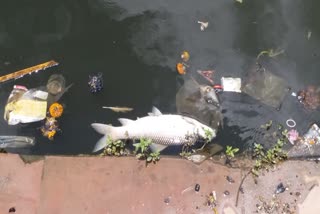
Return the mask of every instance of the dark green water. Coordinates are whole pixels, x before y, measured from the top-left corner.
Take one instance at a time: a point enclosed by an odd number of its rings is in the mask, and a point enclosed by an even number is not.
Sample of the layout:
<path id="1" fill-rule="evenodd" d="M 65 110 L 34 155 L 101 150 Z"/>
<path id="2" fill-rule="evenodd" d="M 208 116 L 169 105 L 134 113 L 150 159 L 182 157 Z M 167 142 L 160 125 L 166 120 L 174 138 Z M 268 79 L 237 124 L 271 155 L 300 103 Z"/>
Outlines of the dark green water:
<path id="1" fill-rule="evenodd" d="M 36 154 L 69 154 L 90 153 L 96 141 L 101 137 L 90 126 L 91 122 L 111 123 L 118 126 L 117 117 L 135 118 L 146 115 L 153 105 L 167 113 L 176 113 L 175 95 L 180 84 L 174 67 L 182 50 L 188 50 L 191 55 L 191 64 L 193 69 L 215 69 L 218 73 L 218 77 L 225 76 L 243 77 L 259 52 L 268 49 L 285 49 L 285 54 L 271 61 L 273 72 L 287 80 L 294 91 L 311 84 L 320 85 L 319 71 L 320 65 L 320 30 L 318 10 L 320 2 L 315 0 L 245 0 L 241 5 L 232 0 L 174 1 L 145 1 L 123 0 L 114 1 L 92 0 L 41 1 L 13 0 L 2 0 L 0 10 L 0 74 L 2 75 L 52 59 L 58 61 L 61 65 L 42 72 L 0 85 L 0 95 L 1 113 L 14 84 L 22 84 L 30 88 L 45 85 L 49 76 L 54 73 L 62 73 L 66 78 L 67 84 L 73 82 L 75 86 L 60 100 L 66 107 L 64 116 L 59 120 L 62 133 L 51 142 L 41 136 L 39 129 L 42 123 L 8 126 L 4 120 L 0 120 L 0 135 L 25 135 L 36 136 L 37 145 L 26 152 Z M 290 116 L 295 119 L 301 131 L 305 131 L 311 122 L 319 122 L 319 112 L 306 112 L 292 97 L 288 96 L 279 112 L 244 95 L 225 94 L 221 96 L 224 119 L 224 127 L 216 140 L 219 144 L 230 144 L 242 147 L 251 143 L 256 127 L 271 119 L 283 124 Z M 93 95 L 89 91 L 87 86 L 88 74 L 103 72 L 105 87 L 102 93 Z M 129 106 L 134 108 L 133 112 L 123 115 L 102 109 L 101 106 Z M 209 22 L 209 27 L 202 33 L 199 28 L 198 20 Z M 312 32 L 310 39 L 306 39 L 308 31 Z"/>

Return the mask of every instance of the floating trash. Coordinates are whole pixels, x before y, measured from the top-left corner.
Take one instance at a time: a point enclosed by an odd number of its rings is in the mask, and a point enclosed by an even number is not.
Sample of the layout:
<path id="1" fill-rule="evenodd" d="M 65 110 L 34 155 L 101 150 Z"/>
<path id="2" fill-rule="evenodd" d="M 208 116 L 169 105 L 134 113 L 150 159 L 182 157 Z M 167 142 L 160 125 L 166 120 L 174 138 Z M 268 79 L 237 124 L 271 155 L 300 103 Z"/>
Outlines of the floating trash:
<path id="1" fill-rule="evenodd" d="M 307 87 L 307 88 L 299 92 L 297 97 L 300 102 L 304 105 L 306 109 L 314 110 L 318 108 L 320 105 L 320 87 L 310 86 Z"/>
<path id="2" fill-rule="evenodd" d="M 97 75 L 92 75 L 94 76 L 89 75 L 88 87 L 89 86 L 90 87 L 90 91 L 91 93 L 95 93 L 101 91 L 103 88 L 103 82 L 102 73 L 98 73 Z"/>
<path id="3" fill-rule="evenodd" d="M 177 63 L 176 67 L 177 71 L 180 75 L 182 75 L 186 74 L 186 66 L 182 63 Z"/>
<path id="4" fill-rule="evenodd" d="M 198 21 L 198 22 L 200 25 L 200 30 L 203 31 L 208 27 L 209 23 L 207 22 Z"/>
<path id="5" fill-rule="evenodd" d="M 299 134 L 297 130 L 293 129 L 291 130 L 287 133 L 287 136 L 290 143 L 294 145 L 295 143 L 299 138 Z"/>
<path id="6" fill-rule="evenodd" d="M 35 66 L 34 66 L 18 71 L 15 72 L 10 74 L 5 75 L 0 77 L 0 82 L 4 82 L 13 79 L 17 79 L 22 77 L 27 74 L 31 74 L 35 72 L 37 73 L 37 72 L 45 69 L 50 67 L 58 65 L 58 63 L 52 60 Z"/>
<path id="7" fill-rule="evenodd" d="M 4 115 L 4 119 L 8 122 L 8 125 L 16 125 L 20 123 L 29 123 L 43 120 L 46 116 L 47 106 L 47 98 L 48 92 L 42 91 L 36 89 L 32 89 L 28 90 L 27 88 L 23 86 L 15 85 L 12 91 L 9 96 L 7 103 L 5 107 Z"/>
<path id="8" fill-rule="evenodd" d="M 33 137 L 19 136 L 0 136 L 0 147 L 1 149 L 10 148 L 23 148 L 33 146 L 35 145 L 35 140 Z"/>
<path id="9" fill-rule="evenodd" d="M 310 145 L 319 144 L 320 142 L 320 130 L 317 124 L 313 124 L 308 131 L 303 137 L 303 141 L 308 145 L 309 143 Z"/>
<path id="10" fill-rule="evenodd" d="M 183 51 L 181 54 L 181 59 L 186 62 L 190 59 L 190 56 L 188 52 L 187 51 Z"/>
<path id="11" fill-rule="evenodd" d="M 57 118 L 61 116 L 63 112 L 63 110 L 64 110 L 62 105 L 58 103 L 54 103 L 49 107 L 49 111 L 50 115 L 54 118 Z"/>
<path id="12" fill-rule="evenodd" d="M 58 124 L 57 120 L 53 117 L 47 117 L 44 125 L 41 127 L 41 131 L 43 136 L 48 138 L 49 140 L 53 140 L 54 137 L 58 130 L 59 131 L 61 130 L 58 128 Z"/>
<path id="13" fill-rule="evenodd" d="M 215 72 L 214 70 L 197 70 L 198 73 L 208 81 L 212 84 L 214 84 L 213 76 Z"/>
<path id="14" fill-rule="evenodd" d="M 232 92 L 242 93 L 241 92 L 241 78 L 224 77 L 222 77 L 221 80 L 223 91 Z"/>

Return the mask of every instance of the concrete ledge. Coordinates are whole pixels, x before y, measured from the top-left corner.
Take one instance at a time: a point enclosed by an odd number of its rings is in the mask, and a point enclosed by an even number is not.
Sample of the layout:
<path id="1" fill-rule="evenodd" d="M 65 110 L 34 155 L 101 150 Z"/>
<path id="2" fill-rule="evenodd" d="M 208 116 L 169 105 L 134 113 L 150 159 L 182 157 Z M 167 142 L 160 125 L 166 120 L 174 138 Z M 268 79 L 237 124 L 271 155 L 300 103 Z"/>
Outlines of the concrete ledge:
<path id="1" fill-rule="evenodd" d="M 309 205 L 320 199 L 316 194 L 319 190 L 317 185 L 320 180 L 319 165 L 313 162 L 295 161 L 288 161 L 282 164 L 277 168 L 259 177 L 256 185 L 252 176 L 248 176 L 243 185 L 244 194 L 240 193 L 239 206 L 235 207 L 236 196 L 241 178 L 246 172 L 239 169 L 233 169 L 214 163 L 209 160 L 200 165 L 196 165 L 189 161 L 183 159 L 163 158 L 155 165 L 151 164 L 146 168 L 143 161 L 138 161 L 134 158 L 96 157 L 56 157 L 50 156 L 32 163 L 24 163 L 18 155 L 6 154 L 0 154 L 0 213 L 8 213 L 10 208 L 14 207 L 17 213 L 29 214 L 37 213 L 41 214 L 100 213 L 214 213 L 206 204 L 209 193 L 215 191 L 217 195 L 217 210 L 219 214 L 263 212 L 257 208 L 257 204 L 262 204 L 261 200 L 269 201 L 273 199 L 276 186 L 281 182 L 289 189 L 275 197 L 283 204 L 289 204 L 291 211 L 301 209 L 301 213 L 313 213 L 315 206 Z M 226 175 L 232 177 L 235 182 L 230 184 L 226 179 Z M 195 184 L 200 184 L 199 192 L 194 190 Z M 226 190 L 228 194 L 224 194 Z"/>

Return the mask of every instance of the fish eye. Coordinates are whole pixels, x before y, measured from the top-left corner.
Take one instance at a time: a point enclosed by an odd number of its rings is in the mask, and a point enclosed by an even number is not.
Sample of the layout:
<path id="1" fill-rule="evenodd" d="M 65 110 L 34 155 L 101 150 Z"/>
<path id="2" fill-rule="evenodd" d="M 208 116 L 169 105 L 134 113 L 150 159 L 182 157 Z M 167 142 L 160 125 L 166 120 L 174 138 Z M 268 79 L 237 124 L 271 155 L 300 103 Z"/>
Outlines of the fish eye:
<path id="1" fill-rule="evenodd" d="M 206 103 L 212 104 L 214 102 L 212 101 L 214 100 L 210 99 L 205 100 L 208 102 Z"/>

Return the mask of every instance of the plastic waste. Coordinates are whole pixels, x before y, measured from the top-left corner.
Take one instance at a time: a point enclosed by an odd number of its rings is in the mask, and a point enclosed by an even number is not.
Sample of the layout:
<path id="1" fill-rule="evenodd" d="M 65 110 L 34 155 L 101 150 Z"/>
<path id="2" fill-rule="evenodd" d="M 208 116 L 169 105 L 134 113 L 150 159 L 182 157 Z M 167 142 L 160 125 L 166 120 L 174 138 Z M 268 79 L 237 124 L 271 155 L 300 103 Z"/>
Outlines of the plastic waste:
<path id="1" fill-rule="evenodd" d="M 286 189 L 283 184 L 284 183 L 280 183 L 276 188 L 275 194 L 279 194 L 284 192 Z"/>
<path id="2" fill-rule="evenodd" d="M 36 89 L 32 89 L 28 90 L 26 87 L 22 86 L 15 85 L 12 91 L 9 96 L 7 103 L 5 107 L 4 115 L 4 119 L 8 122 L 9 125 L 15 125 L 21 123 L 29 123 L 38 121 L 42 120 L 46 117 L 47 103 L 47 92 Z"/>
<path id="3" fill-rule="evenodd" d="M 1 149 L 10 148 L 24 148 L 28 147 L 36 145 L 35 144 L 35 140 L 33 137 L 19 136 L 0 136 L 0 147 Z"/>
<path id="4" fill-rule="evenodd" d="M 256 65 L 253 70 L 248 73 L 248 77 L 245 81 L 243 88 L 242 86 L 242 91 L 247 94 L 267 105 L 271 106 L 275 108 L 279 108 L 280 107 L 285 96 L 288 91 L 288 87 L 286 82 L 281 78 L 273 74 L 269 71 L 259 65 Z"/>
<path id="5" fill-rule="evenodd" d="M 223 91 L 232 92 L 242 93 L 241 92 L 241 78 L 224 77 L 221 78 L 221 82 L 223 90 Z"/>
<path id="6" fill-rule="evenodd" d="M 101 91 L 103 88 L 103 82 L 102 73 L 98 73 L 97 75 L 89 75 L 89 79 L 88 84 L 91 93 L 95 93 Z"/>

